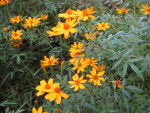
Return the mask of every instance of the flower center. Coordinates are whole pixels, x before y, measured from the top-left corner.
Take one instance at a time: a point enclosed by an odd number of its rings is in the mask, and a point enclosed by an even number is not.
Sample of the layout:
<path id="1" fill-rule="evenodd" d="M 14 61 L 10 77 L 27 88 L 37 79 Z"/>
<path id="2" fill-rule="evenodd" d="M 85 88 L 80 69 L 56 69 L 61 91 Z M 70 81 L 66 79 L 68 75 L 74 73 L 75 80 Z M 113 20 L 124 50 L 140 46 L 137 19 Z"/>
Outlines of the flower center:
<path id="1" fill-rule="evenodd" d="M 104 69 L 101 67 L 97 67 L 98 72 L 99 71 L 102 71 Z"/>
<path id="2" fill-rule="evenodd" d="M 79 50 L 81 48 L 77 46 L 76 49 L 77 50 Z"/>
<path id="3" fill-rule="evenodd" d="M 59 87 L 57 87 L 53 90 L 57 93 L 61 93 L 59 92 L 61 91 Z"/>
<path id="4" fill-rule="evenodd" d="M 18 34 L 16 33 L 14 33 L 14 36 L 18 36 Z"/>
<path id="5" fill-rule="evenodd" d="M 50 89 L 51 88 L 49 84 L 48 83 L 45 85 L 45 89 Z"/>
<path id="6" fill-rule="evenodd" d="M 79 56 L 76 56 L 80 54 L 78 53 L 79 52 L 75 53 L 75 57 L 77 58 Z"/>
<path id="7" fill-rule="evenodd" d="M 70 9 L 68 9 L 67 12 L 68 15 L 71 15 L 72 14 L 72 10 Z"/>
<path id="8" fill-rule="evenodd" d="M 64 23 L 64 29 L 67 30 L 70 28 L 70 25 L 66 23 Z"/>
<path id="9" fill-rule="evenodd" d="M 47 62 L 51 65 L 53 61 L 51 60 L 50 60 Z"/>
<path id="10" fill-rule="evenodd" d="M 150 12 L 150 7 L 146 10 L 149 12 Z"/>
<path id="11" fill-rule="evenodd" d="M 14 17 L 14 20 L 17 21 L 19 19 L 16 17 Z"/>
<path id="12" fill-rule="evenodd" d="M 89 16 L 89 13 L 85 10 L 83 10 L 83 16 Z"/>
<path id="13" fill-rule="evenodd" d="M 93 79 L 96 80 L 98 79 L 98 75 L 96 74 L 97 75 L 93 75 Z"/>
<path id="14" fill-rule="evenodd" d="M 58 31 L 54 31 L 54 33 L 58 33 Z"/>
<path id="15" fill-rule="evenodd" d="M 80 62 L 79 67 L 82 67 L 82 64 Z"/>
<path id="16" fill-rule="evenodd" d="M 89 62 L 89 64 L 92 64 L 93 63 L 91 59 Z"/>
<path id="17" fill-rule="evenodd" d="M 115 83 L 116 85 L 120 85 L 118 84 L 120 83 L 117 79 Z"/>
<path id="18" fill-rule="evenodd" d="M 124 9 L 122 9 L 122 13 L 125 13 L 127 11 Z"/>
<path id="19" fill-rule="evenodd" d="M 79 85 L 80 83 L 79 79 L 78 81 L 77 79 L 75 82 L 76 85 Z"/>
<path id="20" fill-rule="evenodd" d="M 105 24 L 102 24 L 102 27 L 105 27 Z"/>
<path id="21" fill-rule="evenodd" d="M 33 20 L 30 20 L 30 23 L 33 23 Z"/>

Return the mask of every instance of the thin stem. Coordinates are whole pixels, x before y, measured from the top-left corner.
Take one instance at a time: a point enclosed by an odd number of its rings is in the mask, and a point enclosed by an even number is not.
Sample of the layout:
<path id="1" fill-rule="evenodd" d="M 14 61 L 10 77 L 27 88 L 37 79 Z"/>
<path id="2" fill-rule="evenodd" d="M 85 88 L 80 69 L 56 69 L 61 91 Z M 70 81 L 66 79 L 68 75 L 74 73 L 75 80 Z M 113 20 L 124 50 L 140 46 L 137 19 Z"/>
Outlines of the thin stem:
<path id="1" fill-rule="evenodd" d="M 6 5 L 7 9 L 7 10 L 9 17 L 11 17 L 10 10 L 9 12 L 8 4 Z"/>

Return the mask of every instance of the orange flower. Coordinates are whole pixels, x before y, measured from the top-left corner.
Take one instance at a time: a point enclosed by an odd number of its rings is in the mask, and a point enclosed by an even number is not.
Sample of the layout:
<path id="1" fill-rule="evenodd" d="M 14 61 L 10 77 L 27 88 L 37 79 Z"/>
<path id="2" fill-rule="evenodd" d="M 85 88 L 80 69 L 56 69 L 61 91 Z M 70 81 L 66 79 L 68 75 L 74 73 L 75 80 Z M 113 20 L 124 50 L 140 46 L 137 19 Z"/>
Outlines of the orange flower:
<path id="1" fill-rule="evenodd" d="M 74 63 L 75 66 L 71 69 L 76 70 L 77 68 L 77 73 L 81 72 L 79 71 L 84 72 L 87 65 L 87 63 L 84 59 L 83 56 L 79 61 Z"/>
<path id="2" fill-rule="evenodd" d="M 105 69 L 106 65 L 102 64 L 101 66 L 99 65 L 100 66 L 95 66 L 96 70 L 99 71 L 103 71 Z"/>
<path id="3" fill-rule="evenodd" d="M 65 62 L 63 61 L 61 61 L 61 66 L 63 67 Z"/>
<path id="4" fill-rule="evenodd" d="M 143 5 L 141 6 L 145 9 L 140 9 L 140 11 L 145 12 L 145 16 L 146 15 L 150 14 L 150 6 L 144 5 L 146 6 Z"/>
<path id="5" fill-rule="evenodd" d="M 43 19 L 44 20 L 48 18 L 48 15 L 44 14 L 45 15 L 41 14 L 41 19 Z"/>
<path id="6" fill-rule="evenodd" d="M 15 22 L 18 23 L 21 21 L 22 21 L 22 16 L 18 15 L 19 16 L 14 16 L 14 18 L 11 18 L 10 21 L 11 22 L 14 24 Z"/>
<path id="7" fill-rule="evenodd" d="M 22 39 L 18 40 L 17 38 L 16 40 L 10 39 L 10 40 L 14 47 L 19 47 L 20 44 L 24 44 L 22 42 Z"/>
<path id="8" fill-rule="evenodd" d="M 32 113 L 42 113 L 43 109 L 42 108 L 41 106 L 37 111 L 35 107 L 32 108 Z M 49 113 L 47 112 L 43 112 L 44 113 Z"/>
<path id="9" fill-rule="evenodd" d="M 9 3 L 11 1 L 9 0 L 1 0 L 0 3 L 0 5 L 5 5 Z"/>
<path id="10" fill-rule="evenodd" d="M 7 30 L 7 27 L 3 28 L 3 30 L 6 34 Z"/>
<path id="11" fill-rule="evenodd" d="M 56 110 L 56 113 L 59 113 L 60 111 L 60 109 L 58 107 Z"/>
<path id="12" fill-rule="evenodd" d="M 59 61 L 58 63 L 59 58 L 54 59 L 53 55 L 49 58 L 48 59 L 45 55 L 44 58 L 45 61 L 42 60 L 39 62 L 43 63 L 43 66 L 47 66 L 50 65 L 51 66 L 56 65 L 56 62 L 58 65 Z"/>
<path id="13" fill-rule="evenodd" d="M 97 12 L 92 10 L 94 9 L 93 8 L 95 7 L 89 7 L 91 8 L 87 8 L 87 9 L 82 11 L 78 10 L 77 11 L 76 13 L 79 18 L 78 19 L 79 22 L 82 18 L 85 22 L 86 20 L 87 22 L 88 18 L 93 18 L 91 19 L 95 20 L 95 16 L 91 15 Z"/>
<path id="14" fill-rule="evenodd" d="M 121 87 L 123 86 L 119 85 L 122 81 L 120 80 L 122 79 L 118 80 L 118 77 L 116 81 L 114 81 L 115 85 L 114 87 L 115 89 L 117 85 L 119 88 L 123 88 Z"/>
<path id="15" fill-rule="evenodd" d="M 39 18 L 33 17 L 33 19 L 30 17 L 27 18 L 29 19 L 25 19 L 24 26 L 25 28 L 30 27 L 37 27 L 40 22 L 41 18 Z"/>
<path id="16" fill-rule="evenodd" d="M 104 82 L 105 82 L 105 78 L 100 77 L 105 73 L 105 70 L 102 71 L 97 74 L 96 71 L 96 69 L 94 68 L 91 69 L 93 70 L 89 72 L 93 75 L 88 74 L 85 76 L 91 79 L 87 82 L 94 82 L 94 85 L 98 84 L 96 85 L 100 86 L 101 84 L 100 80 L 102 80 Z"/>
<path id="17" fill-rule="evenodd" d="M 67 9 L 66 13 L 62 13 L 58 14 L 58 17 L 70 18 L 68 17 L 75 18 L 76 17 L 75 13 L 76 12 L 71 9 Z"/>
<path id="18" fill-rule="evenodd" d="M 94 60 L 94 57 L 91 58 L 93 59 L 85 58 L 87 63 L 87 65 L 89 65 L 93 67 L 97 66 L 95 65 L 99 63 L 95 63 L 99 60 L 95 59 L 97 60 Z"/>
<path id="19" fill-rule="evenodd" d="M 21 40 L 21 37 L 19 36 L 23 35 L 22 31 L 21 30 L 17 30 L 16 33 L 13 29 L 11 37 L 11 41 L 12 39 L 17 40 Z"/>
<path id="20" fill-rule="evenodd" d="M 52 92 L 47 94 L 45 97 L 45 99 L 50 99 L 48 100 L 53 101 L 55 99 L 56 99 L 56 103 L 59 104 L 61 103 L 61 96 L 64 98 L 69 98 L 69 96 L 61 91 L 59 83 L 55 83 L 54 85 L 53 83 L 53 91 Z"/>
<path id="21" fill-rule="evenodd" d="M 105 23 L 103 22 L 101 23 L 96 24 L 98 25 L 97 28 L 99 31 L 102 30 L 104 30 L 105 32 L 106 28 L 110 28 L 110 27 L 109 23 Z"/>
<path id="22" fill-rule="evenodd" d="M 57 29 L 60 33 L 61 31 L 63 35 L 64 34 L 65 37 L 63 38 L 68 39 L 69 37 L 69 33 L 73 33 L 77 32 L 77 29 L 73 28 L 74 27 L 79 23 L 75 21 L 77 20 L 75 19 L 68 18 L 67 17 L 66 22 L 63 23 L 59 21 L 58 24 L 59 27 Z"/>
<path id="23" fill-rule="evenodd" d="M 131 10 L 124 8 L 123 10 L 122 8 L 120 9 L 116 8 L 116 11 L 118 11 L 118 13 L 122 13 L 125 14 L 125 13 L 130 11 Z"/>
<path id="24" fill-rule="evenodd" d="M 75 88 L 74 91 L 77 91 L 79 88 L 84 89 L 85 89 L 84 85 L 82 84 L 84 83 L 88 80 L 83 80 L 84 76 L 83 74 L 80 78 L 79 78 L 78 74 L 74 74 L 76 75 L 72 76 L 73 81 L 68 81 L 68 84 L 74 84 L 69 88 Z"/>
<path id="25" fill-rule="evenodd" d="M 86 39 L 91 39 L 92 40 L 96 38 L 96 34 L 91 32 L 88 34 L 87 32 L 85 35 Z"/>
<path id="26" fill-rule="evenodd" d="M 72 44 L 69 51 L 72 53 L 76 53 L 76 52 L 80 53 L 85 50 L 84 47 L 84 42 L 83 45 L 80 41 L 79 43 L 74 42 L 74 45 Z"/>

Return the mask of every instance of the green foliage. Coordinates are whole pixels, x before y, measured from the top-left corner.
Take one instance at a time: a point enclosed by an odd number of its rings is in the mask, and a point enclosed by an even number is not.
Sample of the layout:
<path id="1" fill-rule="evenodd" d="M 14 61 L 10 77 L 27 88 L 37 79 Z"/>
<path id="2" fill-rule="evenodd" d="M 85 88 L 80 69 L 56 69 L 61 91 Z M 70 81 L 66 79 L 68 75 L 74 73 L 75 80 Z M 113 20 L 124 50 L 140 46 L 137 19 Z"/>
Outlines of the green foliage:
<path id="1" fill-rule="evenodd" d="M 149 103 L 150 105 L 150 90 L 149 86 L 150 74 L 150 32 L 149 27 L 150 18 L 140 11 L 142 4 L 148 4 L 150 0 L 125 0 L 125 3 L 121 0 L 116 3 L 116 5 L 112 5 L 113 1 L 104 2 L 103 0 L 84 0 L 75 1 L 71 0 L 66 0 L 62 1 L 56 0 L 12 0 L 8 6 L 11 16 L 7 13 L 7 7 L 4 5 L 0 5 L 0 55 L 0 96 L 1 100 L 0 105 L 2 108 L 1 112 L 10 113 L 29 113 L 33 107 L 38 107 L 42 106 L 44 110 L 50 113 L 56 112 L 59 107 L 61 112 L 66 113 L 72 112 L 73 113 L 116 113 L 114 112 L 123 113 L 130 112 L 145 113 L 150 112 Z M 105 79 L 106 81 L 99 86 L 94 86 L 93 83 L 86 82 L 83 86 L 87 87 L 83 90 L 79 89 L 79 91 L 75 92 L 71 89 L 67 82 L 72 80 L 72 77 L 76 71 L 72 70 L 72 65 L 69 61 L 71 58 L 69 52 L 70 45 L 76 42 L 84 43 L 85 48 L 84 52 L 86 57 L 98 59 L 98 63 L 106 65 L 105 71 Z M 56 37 L 49 37 L 46 31 L 51 30 L 52 27 L 56 26 L 58 21 L 63 21 L 63 18 L 58 18 L 58 14 L 66 12 L 66 10 L 70 8 L 74 10 L 83 9 L 94 5 L 94 10 L 98 12 L 95 14 L 96 20 L 91 19 L 86 22 L 82 21 L 76 28 L 78 32 L 74 34 L 70 34 L 70 38 L 66 40 L 62 35 L 61 37 L 61 41 Z M 44 96 L 37 97 L 35 87 L 39 85 L 41 80 L 46 80 L 53 77 L 55 82 L 59 83 L 63 92 L 69 95 L 69 99 L 62 99 L 61 105 L 57 105 L 55 101 L 51 102 L 44 99 Z M 38 18 L 43 13 L 48 15 L 48 19 L 40 23 L 37 27 L 29 29 L 23 29 L 23 23 L 15 24 L 10 23 L 10 18 L 15 16 L 19 15 L 23 16 L 23 19 L 34 16 Z M 62 72 L 60 63 L 54 67 L 52 72 L 51 68 L 47 68 L 45 74 L 40 64 L 40 60 L 44 60 L 44 56 L 50 57 L 52 55 L 62 61 L 66 61 Z M 92 26 L 102 22 L 109 22 L 110 28 L 105 31 L 100 31 L 95 40 L 91 41 L 87 40 L 84 35 L 92 30 Z M 9 40 L 11 36 L 11 31 L 21 29 L 23 33 L 21 37 L 24 44 L 19 47 L 14 47 Z M 124 20 L 122 14 L 118 14 L 115 9 L 124 7 L 131 10 L 127 15 L 126 13 Z M 114 90 L 114 82 L 117 78 L 122 79 L 122 83 L 120 84 L 123 88 L 119 89 L 118 87 Z M 91 68 L 87 68 L 82 74 L 85 76 L 90 73 Z M 1 29 L 5 27 L 9 28 L 7 34 Z"/>

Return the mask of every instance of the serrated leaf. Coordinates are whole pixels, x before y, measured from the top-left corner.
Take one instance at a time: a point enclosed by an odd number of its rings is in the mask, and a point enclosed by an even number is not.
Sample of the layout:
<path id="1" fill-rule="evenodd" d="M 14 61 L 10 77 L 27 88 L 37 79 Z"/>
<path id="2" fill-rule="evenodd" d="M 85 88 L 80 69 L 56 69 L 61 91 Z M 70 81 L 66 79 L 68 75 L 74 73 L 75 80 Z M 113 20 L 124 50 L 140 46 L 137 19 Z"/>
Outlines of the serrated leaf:
<path id="1" fill-rule="evenodd" d="M 142 90 L 134 86 L 128 86 L 125 88 L 135 91 L 144 92 Z"/>
<path id="2" fill-rule="evenodd" d="M 124 78 L 127 72 L 127 69 L 128 65 L 126 62 L 123 68 L 123 76 Z"/>
<path id="3" fill-rule="evenodd" d="M 91 109 L 92 109 L 97 112 L 98 112 L 98 109 L 94 106 L 88 103 L 86 103 L 83 105 Z"/>
<path id="4" fill-rule="evenodd" d="M 138 68 L 133 64 L 129 63 L 129 64 L 132 69 L 139 77 L 140 78 L 144 81 L 144 78 L 142 74 Z"/>
<path id="5" fill-rule="evenodd" d="M 122 59 L 118 60 L 113 66 L 112 69 L 116 68 L 122 61 Z"/>

